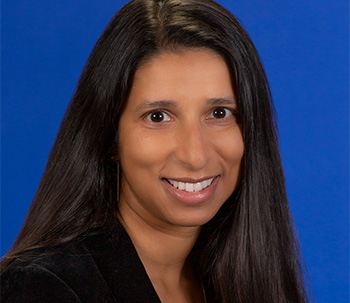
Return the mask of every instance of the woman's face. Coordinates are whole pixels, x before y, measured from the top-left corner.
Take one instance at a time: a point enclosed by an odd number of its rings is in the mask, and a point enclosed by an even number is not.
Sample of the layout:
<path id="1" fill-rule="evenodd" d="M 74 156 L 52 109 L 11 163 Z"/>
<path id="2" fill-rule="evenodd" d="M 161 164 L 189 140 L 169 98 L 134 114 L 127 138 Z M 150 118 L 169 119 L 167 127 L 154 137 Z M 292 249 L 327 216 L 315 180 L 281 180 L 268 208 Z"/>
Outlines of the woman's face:
<path id="1" fill-rule="evenodd" d="M 135 215 L 148 223 L 158 226 L 168 225 L 177 226 L 201 226 L 210 220 L 233 192 L 237 184 L 244 147 L 241 130 L 235 118 L 235 112 L 237 107 L 228 67 L 220 56 L 206 49 L 184 51 L 180 53 L 163 53 L 154 57 L 141 66 L 137 71 L 128 101 L 120 120 L 119 129 L 120 158 L 122 169 L 122 188 L 119 204 L 120 216 L 131 214 Z"/>

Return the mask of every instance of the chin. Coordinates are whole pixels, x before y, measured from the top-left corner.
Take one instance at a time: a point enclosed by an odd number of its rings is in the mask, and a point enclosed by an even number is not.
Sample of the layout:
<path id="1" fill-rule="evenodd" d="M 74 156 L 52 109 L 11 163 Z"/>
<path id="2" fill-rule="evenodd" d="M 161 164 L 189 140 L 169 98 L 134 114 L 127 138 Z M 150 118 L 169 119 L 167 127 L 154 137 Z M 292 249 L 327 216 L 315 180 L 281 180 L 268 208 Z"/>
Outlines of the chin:
<path id="1" fill-rule="evenodd" d="M 170 221 L 175 225 L 186 227 L 199 227 L 204 225 L 210 221 L 215 215 L 217 213 L 209 214 L 195 214 L 192 212 L 180 218 L 174 218 Z"/>

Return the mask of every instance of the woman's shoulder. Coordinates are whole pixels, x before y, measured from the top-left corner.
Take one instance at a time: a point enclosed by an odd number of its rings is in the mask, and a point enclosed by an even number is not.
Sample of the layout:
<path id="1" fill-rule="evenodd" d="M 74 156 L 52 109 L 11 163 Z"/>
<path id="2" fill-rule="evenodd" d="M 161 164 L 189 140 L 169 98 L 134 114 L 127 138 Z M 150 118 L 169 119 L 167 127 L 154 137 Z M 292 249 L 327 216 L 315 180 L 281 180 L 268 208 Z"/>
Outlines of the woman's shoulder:
<path id="1" fill-rule="evenodd" d="M 36 250 L 28 252 L 13 262 L 1 275 L 1 302 L 81 302 L 78 296 L 75 292 L 72 287 L 67 284 L 65 275 L 62 275 L 62 269 L 53 262 L 50 266 L 46 266 L 50 261 L 48 260 L 56 261 L 52 254 L 50 257 L 40 257 L 32 255 L 40 252 Z M 58 272 L 54 269 L 57 268 Z"/>
<path id="2" fill-rule="evenodd" d="M 8 266 L 1 276 L 1 302 L 109 302 L 113 302 L 112 296 L 101 274 L 93 256 L 85 242 L 95 243 L 97 238 L 100 239 L 106 238 L 104 233 L 102 234 L 95 233 L 94 235 L 88 236 L 83 239 L 77 239 L 68 244 L 52 247 L 34 249 L 23 254 Z"/>
<path id="3" fill-rule="evenodd" d="M 64 303 L 69 302 L 132 302 L 137 303 L 160 302 L 150 280 L 130 238 L 121 225 L 114 228 L 94 230 L 68 244 L 55 247 L 50 247 L 32 250 L 22 255 L 7 267 L 1 277 L 1 302 L 8 303 L 15 303 L 27 302 L 31 303 L 52 302 Z"/>

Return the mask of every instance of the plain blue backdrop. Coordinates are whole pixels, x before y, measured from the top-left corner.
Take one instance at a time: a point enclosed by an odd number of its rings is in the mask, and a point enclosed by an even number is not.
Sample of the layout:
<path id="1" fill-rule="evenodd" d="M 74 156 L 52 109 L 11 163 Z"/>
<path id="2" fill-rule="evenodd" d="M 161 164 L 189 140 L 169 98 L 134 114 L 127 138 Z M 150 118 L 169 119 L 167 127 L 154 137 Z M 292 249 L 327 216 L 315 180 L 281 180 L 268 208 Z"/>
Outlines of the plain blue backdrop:
<path id="1" fill-rule="evenodd" d="M 347 0 L 324 1 L 320 0 L 254 0 L 222 0 L 218 1 L 232 11 L 247 29 L 256 45 L 266 69 L 276 106 L 279 122 L 281 150 L 286 174 L 288 195 L 302 249 L 312 282 L 317 302 L 333 303 L 349 302 L 349 68 L 349 4 Z M 37 187 L 59 124 L 89 52 L 110 18 L 127 1 L 109 0 L 62 0 L 58 1 L 36 0 L 2 0 L 1 97 L 2 104 L 1 173 L 1 256 L 5 253 L 16 236 Z"/>

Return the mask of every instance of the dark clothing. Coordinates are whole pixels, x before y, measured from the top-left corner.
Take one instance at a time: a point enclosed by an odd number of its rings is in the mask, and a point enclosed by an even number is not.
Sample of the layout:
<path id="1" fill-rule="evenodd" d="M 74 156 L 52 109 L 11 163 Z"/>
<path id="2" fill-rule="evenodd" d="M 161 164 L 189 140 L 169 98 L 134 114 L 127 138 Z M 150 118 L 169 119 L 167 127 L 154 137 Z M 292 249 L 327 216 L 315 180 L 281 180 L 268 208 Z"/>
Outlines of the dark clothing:
<path id="1" fill-rule="evenodd" d="M 10 265 L 1 276 L 1 303 L 20 302 L 36 303 L 47 302 L 51 303 L 96 302 L 109 302 L 127 303 L 140 302 L 145 303 L 150 302 L 154 303 L 160 301 L 129 237 L 125 230 L 120 226 L 114 231 L 96 231 L 68 245 L 51 248 L 37 249 L 24 254 Z"/>

